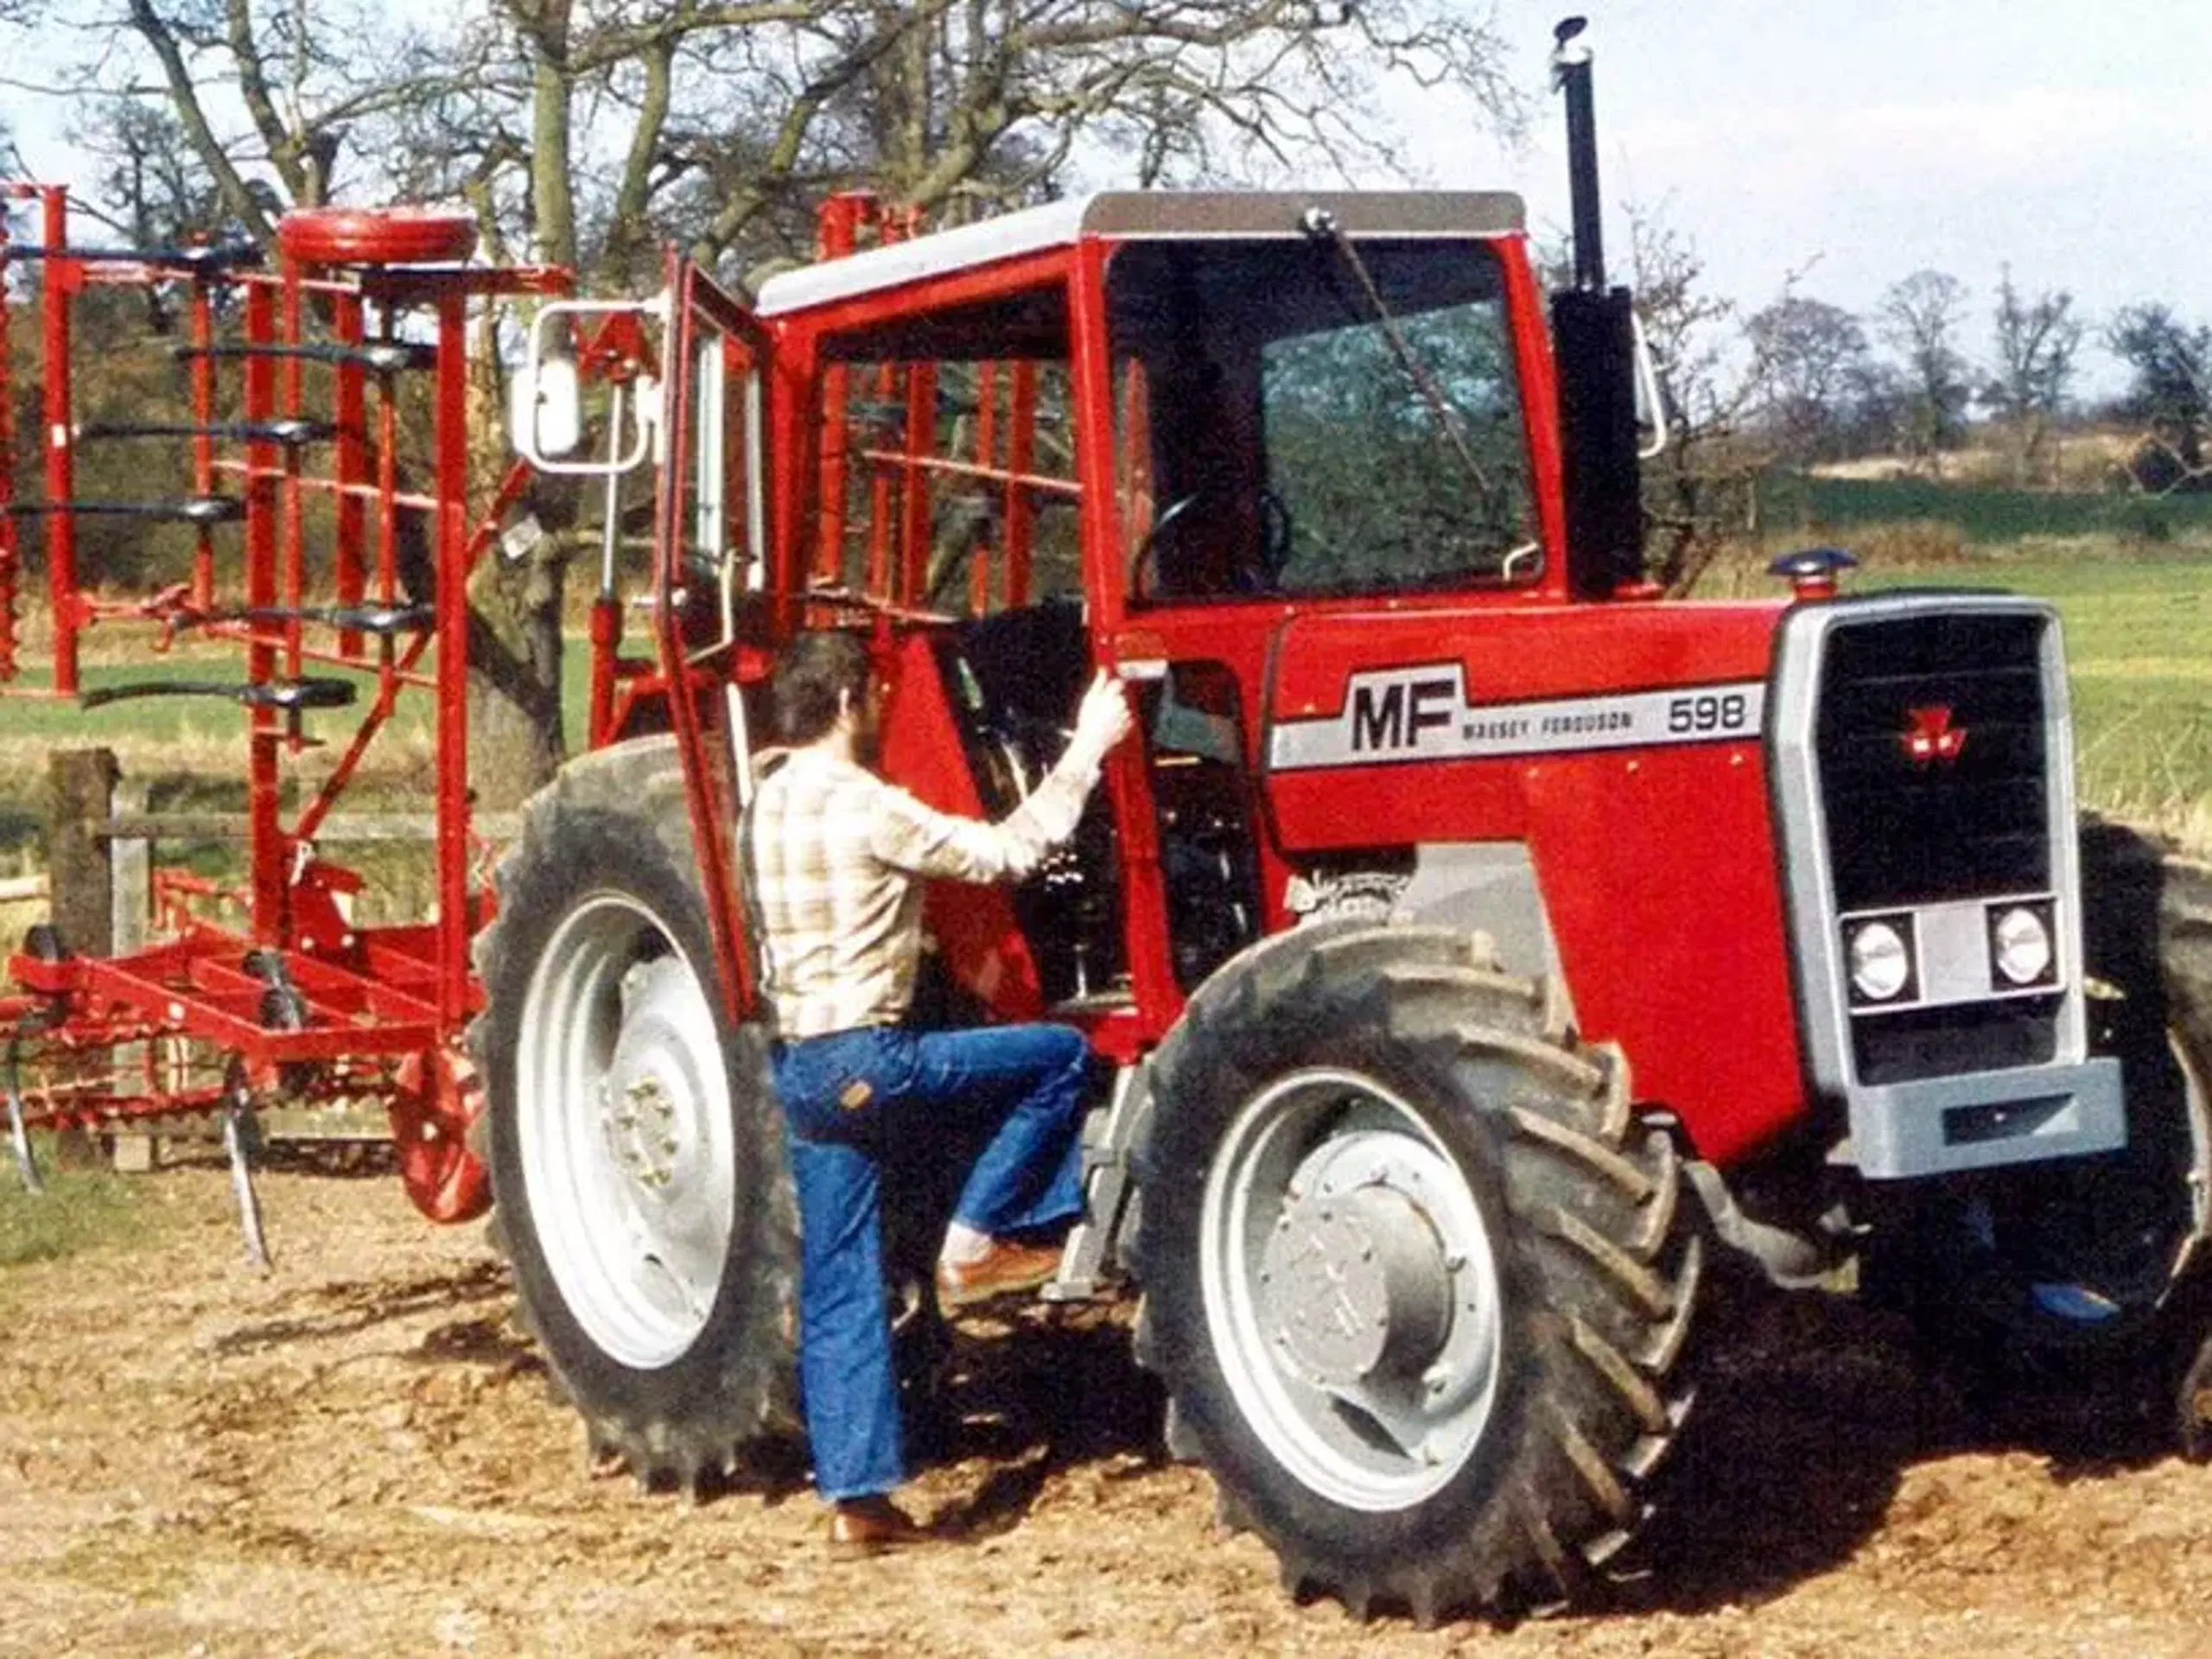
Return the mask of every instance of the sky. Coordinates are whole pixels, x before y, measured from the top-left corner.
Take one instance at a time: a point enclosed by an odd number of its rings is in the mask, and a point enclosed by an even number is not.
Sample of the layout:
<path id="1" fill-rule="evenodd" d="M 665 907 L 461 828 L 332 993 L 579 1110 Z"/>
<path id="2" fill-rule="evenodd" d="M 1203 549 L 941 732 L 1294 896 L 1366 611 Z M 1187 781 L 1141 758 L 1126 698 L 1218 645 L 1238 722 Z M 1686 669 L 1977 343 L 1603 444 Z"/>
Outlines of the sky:
<path id="1" fill-rule="evenodd" d="M 1866 315 L 1893 282 L 1921 267 L 1948 271 L 1969 287 L 1968 351 L 1984 353 L 2002 266 L 2024 294 L 2063 289 L 2095 329 L 2123 304 L 2164 298 L 2194 321 L 2212 321 L 2212 6 L 2201 0 L 1596 0 L 1589 5 L 1610 274 L 1625 277 L 1625 201 L 1655 211 L 1703 256 L 1709 288 L 1756 310 L 1802 270 L 1796 291 Z M 1402 117 L 1431 183 L 1519 189 L 1540 228 L 1567 224 L 1566 166 L 1559 99 L 1539 93 L 1528 145 L 1516 152 L 1473 134 L 1440 104 Z M 1541 86 L 1551 25 L 1572 5 L 1499 0 L 1497 29 L 1526 57 L 1516 79 Z M 2120 370 L 2084 353 L 2088 391 L 2118 390 Z"/>
<path id="2" fill-rule="evenodd" d="M 2164 298 L 2190 320 L 2212 320 L 2212 3 L 2199 0 L 1588 0 L 1612 274 L 1625 276 L 1625 202 L 1656 213 L 1704 257 L 1708 289 L 1756 310 L 1799 271 L 1798 292 L 1867 315 L 1893 282 L 1922 267 L 1948 271 L 1969 287 L 1969 351 L 1984 352 L 2001 266 L 2024 293 L 2066 289 L 2094 329 L 2125 303 Z M 1526 143 L 1512 148 L 1480 131 L 1452 99 L 1394 92 L 1389 104 L 1429 183 L 1521 191 L 1540 231 L 1564 226 L 1567 211 L 1560 103 L 1544 90 L 1551 28 L 1571 0 L 1467 0 L 1493 13 L 1534 118 Z M 7 108 L 34 165 L 67 165 L 54 104 L 13 92 Z M 2087 391 L 2118 390 L 2120 371 L 2085 352 Z"/>

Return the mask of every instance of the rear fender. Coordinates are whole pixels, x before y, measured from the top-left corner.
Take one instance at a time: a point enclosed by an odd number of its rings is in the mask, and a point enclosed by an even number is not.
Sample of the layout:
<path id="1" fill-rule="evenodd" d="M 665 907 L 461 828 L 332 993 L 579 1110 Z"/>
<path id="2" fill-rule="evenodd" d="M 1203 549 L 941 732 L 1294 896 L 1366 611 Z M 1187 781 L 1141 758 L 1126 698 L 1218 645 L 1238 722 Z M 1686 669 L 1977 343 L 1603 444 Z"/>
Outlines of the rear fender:
<path id="1" fill-rule="evenodd" d="M 1500 970 L 1529 978 L 1550 980 L 1561 999 L 1568 994 L 1551 921 L 1539 887 L 1534 862 L 1526 843 L 1501 842 L 1428 842 L 1417 848 L 1414 872 L 1393 907 L 1392 918 L 1489 937 Z"/>

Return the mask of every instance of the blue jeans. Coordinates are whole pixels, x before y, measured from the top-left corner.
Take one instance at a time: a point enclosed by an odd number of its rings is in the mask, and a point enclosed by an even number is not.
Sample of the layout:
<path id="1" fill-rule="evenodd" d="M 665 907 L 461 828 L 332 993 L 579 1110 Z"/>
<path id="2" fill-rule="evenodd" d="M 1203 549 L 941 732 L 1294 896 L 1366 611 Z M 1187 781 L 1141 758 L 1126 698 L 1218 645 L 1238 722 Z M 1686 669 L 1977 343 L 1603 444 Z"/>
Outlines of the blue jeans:
<path id="1" fill-rule="evenodd" d="M 773 1061 L 775 1087 L 791 1131 L 787 1142 L 802 1223 L 800 1381 L 818 1491 L 831 1500 L 888 1492 L 905 1479 L 900 1421 L 886 1300 L 880 1200 L 882 1160 L 915 1156 L 956 1124 L 996 1124 L 963 1184 L 954 1218 L 992 1236 L 1050 1226 L 1082 1212 L 1080 1114 L 1090 1057 L 1084 1038 L 1070 1027 L 1038 1024 L 920 1033 L 893 1027 L 865 1028 L 777 1046 Z"/>

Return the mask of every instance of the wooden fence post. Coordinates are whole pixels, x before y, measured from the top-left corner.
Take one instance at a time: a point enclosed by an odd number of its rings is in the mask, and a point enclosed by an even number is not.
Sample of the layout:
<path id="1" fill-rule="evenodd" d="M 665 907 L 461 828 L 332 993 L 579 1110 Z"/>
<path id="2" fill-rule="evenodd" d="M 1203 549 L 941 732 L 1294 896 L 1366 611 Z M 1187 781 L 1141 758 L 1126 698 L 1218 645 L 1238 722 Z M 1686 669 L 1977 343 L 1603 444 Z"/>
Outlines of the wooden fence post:
<path id="1" fill-rule="evenodd" d="M 149 941 L 151 917 L 150 887 L 153 845 L 150 838 L 118 835 L 109 840 L 112 951 L 119 957 L 143 950 Z M 144 817 L 149 792 L 143 778 L 122 777 L 115 783 L 111 798 L 114 817 Z"/>
<path id="2" fill-rule="evenodd" d="M 47 840 L 53 919 L 68 949 L 84 955 L 107 956 L 115 949 L 114 882 L 109 849 L 98 832 L 111 815 L 119 770 L 113 751 L 105 748 L 57 750 L 49 756 L 51 806 Z"/>
<path id="3" fill-rule="evenodd" d="M 108 847 L 98 833 L 113 810 L 113 790 L 120 771 L 111 749 L 57 750 L 49 755 L 50 811 L 47 837 L 52 918 L 67 948 L 80 954 L 109 955 L 114 944 L 112 873 Z M 98 1161 L 99 1154 L 91 1136 L 79 1128 L 58 1134 L 54 1152 L 58 1164 L 81 1168 Z"/>
<path id="4" fill-rule="evenodd" d="M 122 957 L 144 949 L 150 930 L 150 879 L 153 844 L 149 838 L 117 835 L 108 840 L 111 887 L 111 916 L 114 954 Z M 150 1131 L 118 1129 L 112 1135 L 111 1162 L 118 1173 L 148 1173 L 159 1166 L 159 1141 Z M 145 779 L 124 776 L 117 780 L 110 796 L 114 817 L 144 817 L 149 793 Z M 116 1052 L 118 1063 L 145 1065 L 150 1056 L 146 1045 L 133 1045 Z"/>

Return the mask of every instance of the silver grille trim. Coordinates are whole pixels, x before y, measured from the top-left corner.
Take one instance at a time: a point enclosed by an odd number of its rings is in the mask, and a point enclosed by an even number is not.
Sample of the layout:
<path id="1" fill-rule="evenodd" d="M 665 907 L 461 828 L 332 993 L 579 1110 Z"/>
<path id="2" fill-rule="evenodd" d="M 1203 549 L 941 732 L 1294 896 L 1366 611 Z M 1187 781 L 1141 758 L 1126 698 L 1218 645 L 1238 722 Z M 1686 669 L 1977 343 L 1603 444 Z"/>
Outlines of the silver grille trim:
<path id="1" fill-rule="evenodd" d="M 2125 1118 L 2116 1062 L 2087 1056 L 2071 721 L 2059 620 L 2048 603 L 2014 596 L 1935 594 L 1889 595 L 1795 607 L 1778 629 L 1769 715 L 1770 776 L 1782 856 L 1802 1040 L 1813 1090 L 1845 1108 L 1849 1138 L 1839 1155 L 1869 1179 L 1907 1179 L 2110 1150 L 2126 1143 Z M 2056 971 L 2055 1052 L 2047 1063 L 1866 1084 L 1856 1074 L 1853 1018 L 1845 966 L 1816 735 L 1827 652 L 1838 630 L 1960 613 L 2040 618 L 2040 670 Z M 1946 904 L 2005 896 L 2002 890 L 1944 895 Z"/>

